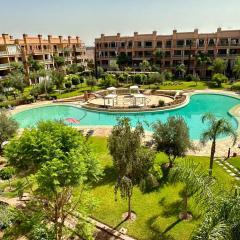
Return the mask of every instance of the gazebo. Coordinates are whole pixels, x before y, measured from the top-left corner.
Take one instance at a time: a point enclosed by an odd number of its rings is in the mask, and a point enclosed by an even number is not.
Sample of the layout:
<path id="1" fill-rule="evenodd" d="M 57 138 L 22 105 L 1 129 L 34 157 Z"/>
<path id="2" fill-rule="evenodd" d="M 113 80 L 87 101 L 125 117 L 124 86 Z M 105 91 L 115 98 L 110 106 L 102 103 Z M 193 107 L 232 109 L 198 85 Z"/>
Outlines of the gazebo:
<path id="1" fill-rule="evenodd" d="M 111 92 L 113 92 L 111 93 L 116 95 L 116 88 L 114 87 L 108 87 L 107 90 Z"/>
<path id="2" fill-rule="evenodd" d="M 133 98 L 133 105 L 136 106 L 146 106 L 146 98 L 144 94 L 136 93 L 138 94 L 132 94 Z"/>
<path id="3" fill-rule="evenodd" d="M 113 106 L 117 104 L 117 95 L 115 94 L 109 94 L 105 96 L 104 99 L 104 106 Z"/>
<path id="4" fill-rule="evenodd" d="M 134 92 L 139 94 L 139 87 L 135 85 L 134 86 L 130 86 L 130 93 Z"/>

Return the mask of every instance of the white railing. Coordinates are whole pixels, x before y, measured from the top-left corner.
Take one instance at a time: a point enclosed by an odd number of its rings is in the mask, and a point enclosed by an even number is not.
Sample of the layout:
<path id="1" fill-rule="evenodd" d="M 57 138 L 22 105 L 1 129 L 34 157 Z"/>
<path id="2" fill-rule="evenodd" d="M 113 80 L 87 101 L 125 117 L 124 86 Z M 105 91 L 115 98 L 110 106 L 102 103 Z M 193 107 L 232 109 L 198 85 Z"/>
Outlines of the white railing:
<path id="1" fill-rule="evenodd" d="M 0 69 L 6 69 L 10 68 L 10 66 L 7 62 L 6 64 L 0 64 Z"/>

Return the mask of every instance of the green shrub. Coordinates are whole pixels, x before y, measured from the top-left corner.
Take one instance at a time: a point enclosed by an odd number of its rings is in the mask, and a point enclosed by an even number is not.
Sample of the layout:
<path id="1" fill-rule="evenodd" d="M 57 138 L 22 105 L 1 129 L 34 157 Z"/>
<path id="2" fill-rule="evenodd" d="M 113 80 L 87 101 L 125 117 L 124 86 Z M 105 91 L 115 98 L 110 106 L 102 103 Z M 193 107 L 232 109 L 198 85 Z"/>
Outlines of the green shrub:
<path id="1" fill-rule="evenodd" d="M 188 74 L 185 76 L 185 80 L 188 81 L 193 81 L 194 80 L 194 76 L 192 74 Z"/>
<path id="2" fill-rule="evenodd" d="M 213 83 L 214 83 L 218 86 L 216 87 L 221 87 L 221 84 L 228 81 L 228 79 L 225 75 L 220 73 L 217 73 L 213 75 L 212 79 Z"/>
<path id="3" fill-rule="evenodd" d="M 72 85 L 78 85 L 80 82 L 80 77 L 76 74 L 71 74 L 71 76 L 70 74 L 68 78 L 72 83 Z"/>
<path id="4" fill-rule="evenodd" d="M 236 82 L 238 83 L 235 83 L 231 86 L 231 90 L 236 91 L 240 91 L 240 82 Z"/>
<path id="5" fill-rule="evenodd" d="M 163 107 L 165 103 L 163 100 L 159 100 L 159 107 Z"/>
<path id="6" fill-rule="evenodd" d="M 69 89 L 70 89 L 72 85 L 72 81 L 68 80 L 69 81 L 65 82 L 65 87 Z"/>

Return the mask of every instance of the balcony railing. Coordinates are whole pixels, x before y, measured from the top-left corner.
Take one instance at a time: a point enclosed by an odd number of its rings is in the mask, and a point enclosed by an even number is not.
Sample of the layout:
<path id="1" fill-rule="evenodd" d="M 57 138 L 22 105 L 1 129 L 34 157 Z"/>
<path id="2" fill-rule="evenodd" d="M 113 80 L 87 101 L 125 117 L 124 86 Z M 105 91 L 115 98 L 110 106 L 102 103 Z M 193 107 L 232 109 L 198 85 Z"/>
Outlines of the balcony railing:
<path id="1" fill-rule="evenodd" d="M 3 56 L 8 55 L 7 51 L 0 51 L 0 56 Z"/>
<path id="2" fill-rule="evenodd" d="M 3 64 L 0 64 L 0 69 L 9 69 L 10 67 L 11 66 L 7 63 Z"/>

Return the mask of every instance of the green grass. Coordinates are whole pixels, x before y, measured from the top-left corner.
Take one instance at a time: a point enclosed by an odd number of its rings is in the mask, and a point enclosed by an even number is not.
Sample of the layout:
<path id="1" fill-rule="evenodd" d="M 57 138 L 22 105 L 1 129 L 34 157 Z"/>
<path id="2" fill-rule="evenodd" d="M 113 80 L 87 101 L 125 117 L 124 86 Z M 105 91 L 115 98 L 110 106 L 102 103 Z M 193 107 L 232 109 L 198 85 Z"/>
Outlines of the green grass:
<path id="1" fill-rule="evenodd" d="M 158 85 L 157 88 L 161 90 L 190 90 L 188 89 L 195 90 L 203 90 L 208 88 L 221 90 L 222 89 L 227 89 L 231 87 L 231 85 L 226 83 L 223 83 L 221 88 L 220 86 L 219 88 L 210 86 L 207 82 L 200 81 L 196 83 L 192 81 L 185 81 L 177 80 L 175 81 L 165 81 L 163 85 Z M 149 85 L 142 86 L 143 89 L 156 88 L 156 85 L 151 84 Z"/>
<path id="2" fill-rule="evenodd" d="M 240 157 L 235 157 L 231 158 L 227 161 L 235 167 L 235 168 L 239 169 L 240 172 Z"/>
<path id="3" fill-rule="evenodd" d="M 57 99 L 61 99 L 66 98 L 78 96 L 84 94 L 85 91 L 89 91 L 91 90 L 96 91 L 100 89 L 100 87 L 96 86 L 91 89 L 92 88 L 88 86 L 85 84 L 81 84 L 83 85 L 78 85 L 76 89 L 77 90 L 73 90 L 65 93 L 60 94 L 60 93 L 55 94 L 51 94 L 57 96 Z"/>
<path id="4" fill-rule="evenodd" d="M 94 217 L 114 227 L 124 227 L 128 229 L 128 233 L 138 239 L 149 240 L 159 239 L 159 233 L 164 232 L 178 240 L 183 240 L 188 239 L 191 233 L 201 219 L 201 210 L 197 202 L 192 197 L 189 202 L 189 206 L 194 218 L 190 221 L 179 221 L 178 215 L 181 210 L 182 203 L 180 194 L 183 186 L 179 184 L 174 185 L 166 184 L 157 190 L 147 193 L 143 193 L 135 186 L 132 202 L 132 206 L 137 215 L 137 220 L 131 223 L 127 222 L 120 224 L 122 220 L 122 213 L 127 212 L 127 202 L 118 196 L 117 201 L 115 201 L 114 190 L 114 186 L 116 179 L 116 175 L 112 165 L 112 161 L 107 149 L 107 139 L 103 137 L 93 137 L 91 140 L 91 144 L 97 157 L 101 162 L 104 169 L 104 176 L 102 180 L 92 188 L 91 193 L 99 200 L 99 204 L 97 208 L 93 213 Z M 222 168 L 215 164 L 214 167 L 214 175 L 219 181 L 219 185 L 226 191 L 231 189 L 233 184 L 232 178 L 227 175 Z M 188 157 L 199 163 L 207 170 L 209 165 L 209 159 L 206 157 L 190 157 Z M 160 164 L 167 161 L 165 154 L 158 154 L 156 160 L 156 164 Z"/>

